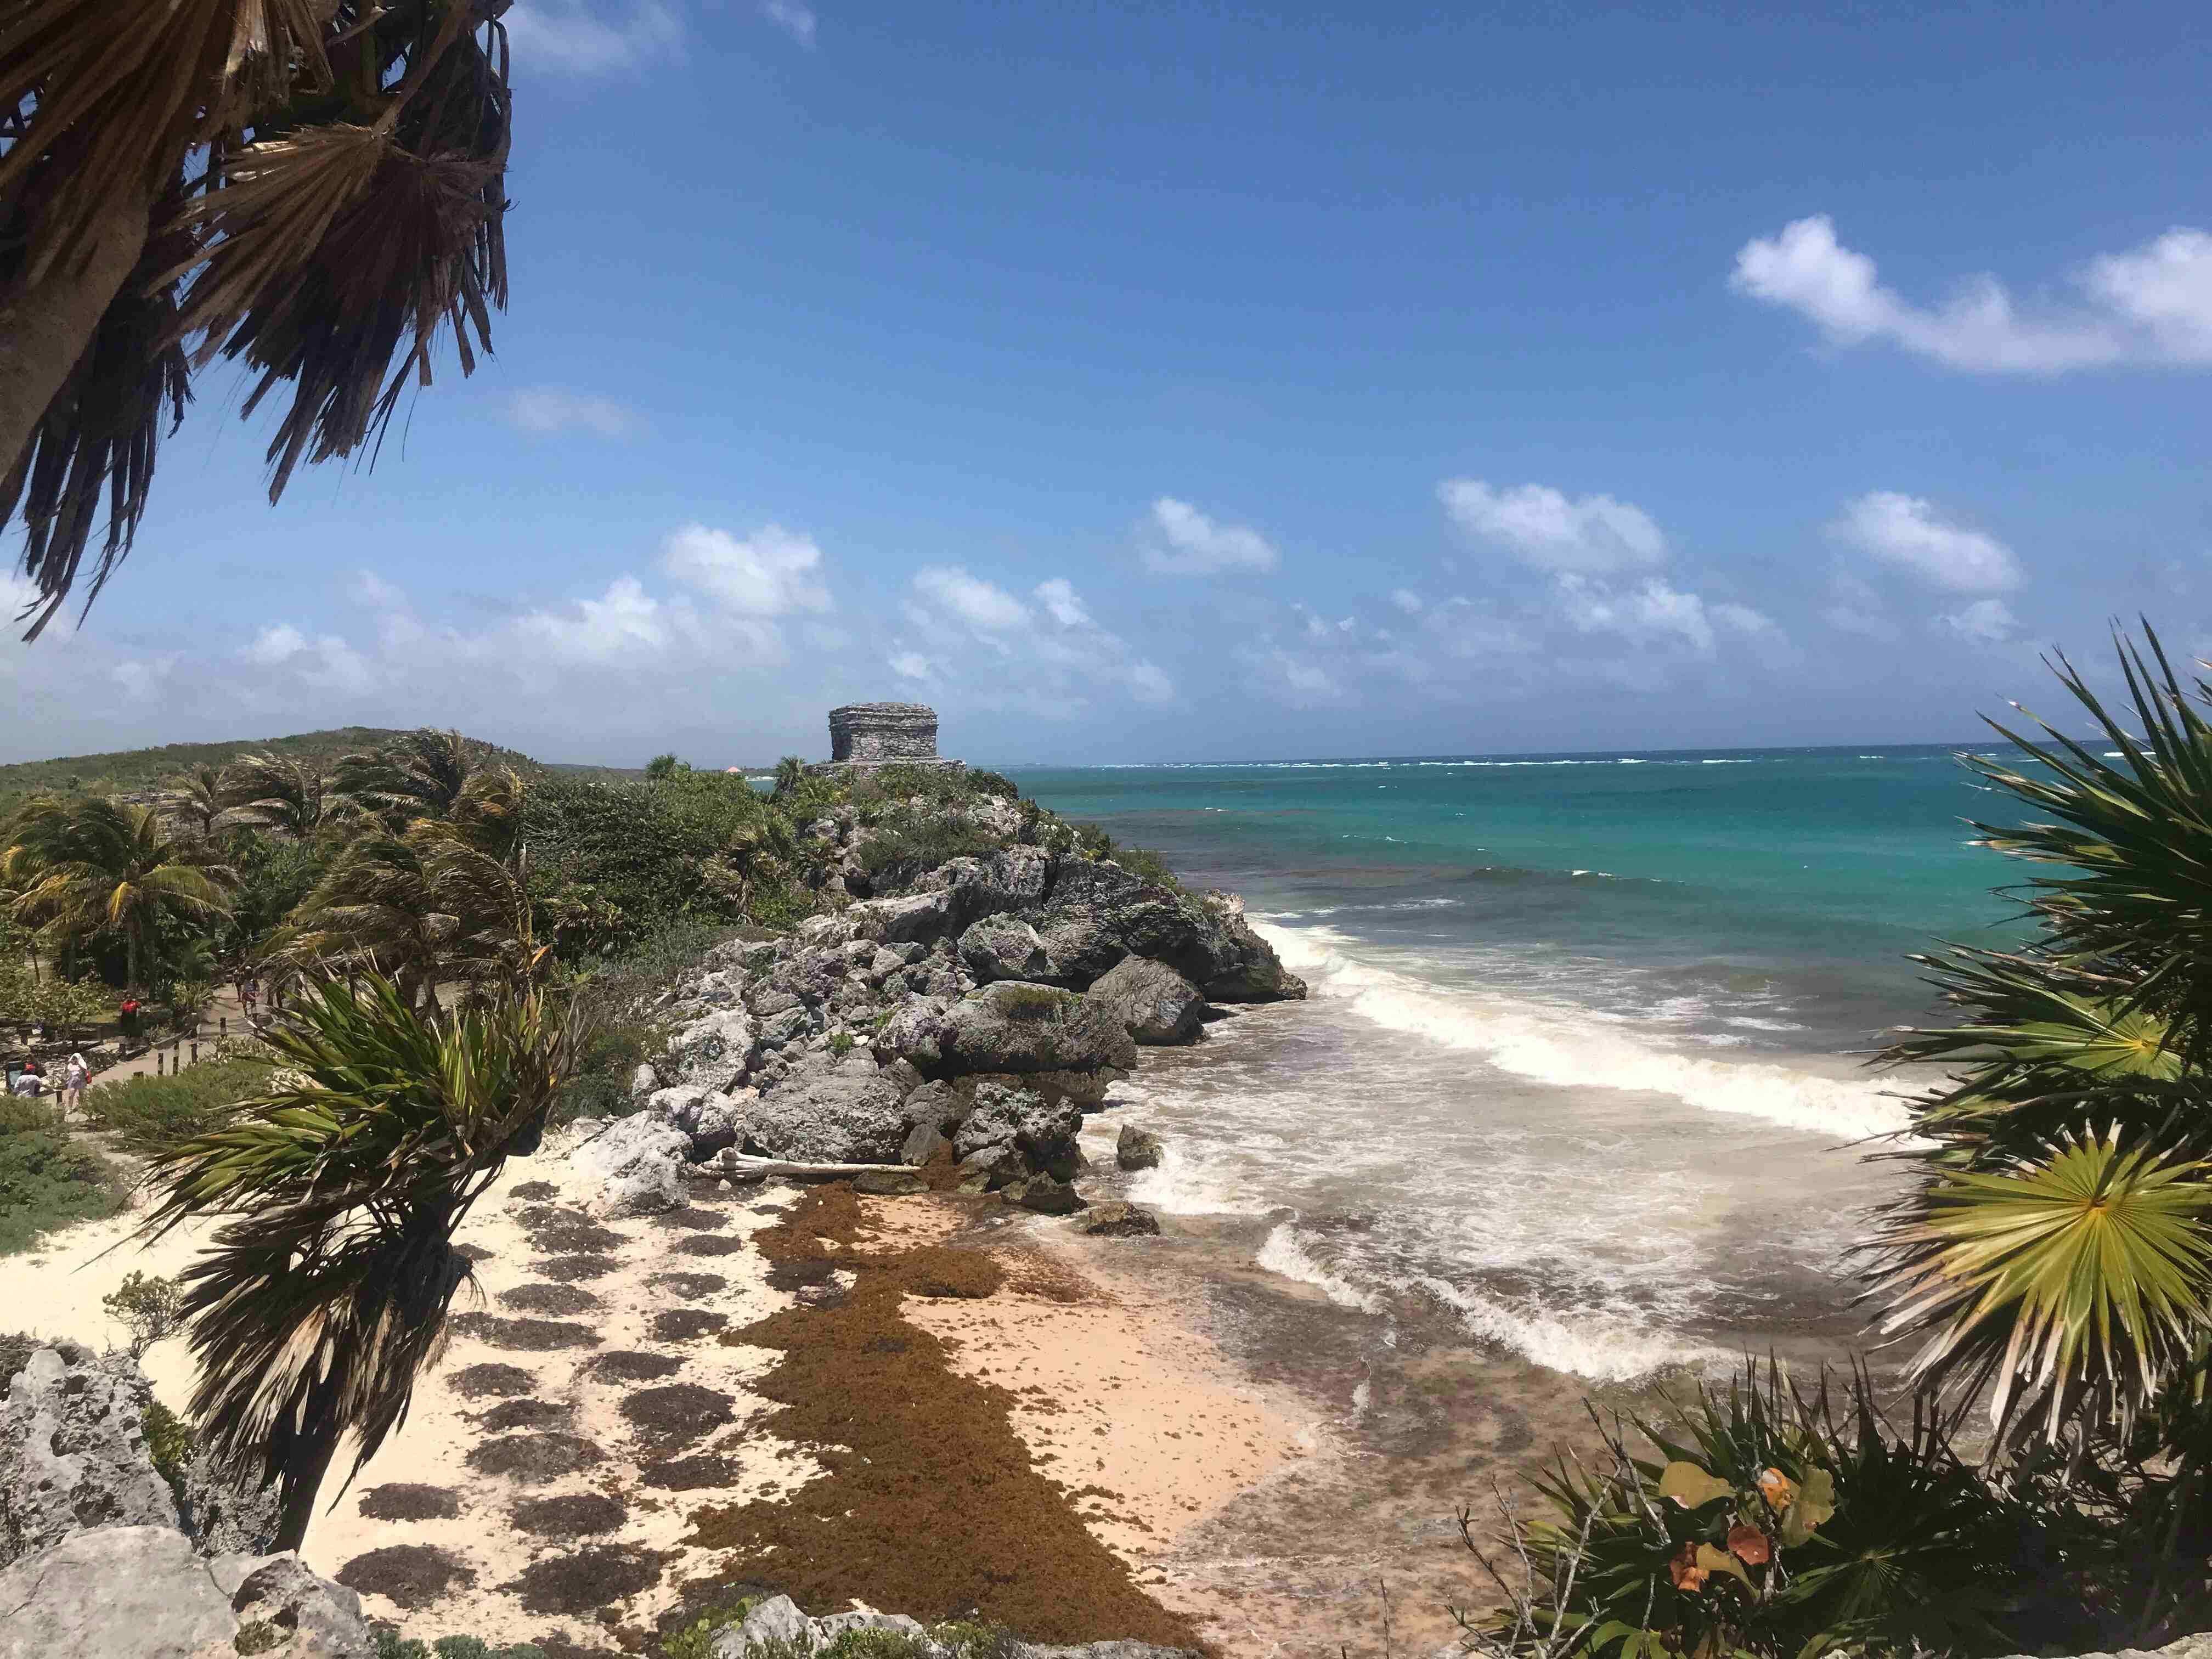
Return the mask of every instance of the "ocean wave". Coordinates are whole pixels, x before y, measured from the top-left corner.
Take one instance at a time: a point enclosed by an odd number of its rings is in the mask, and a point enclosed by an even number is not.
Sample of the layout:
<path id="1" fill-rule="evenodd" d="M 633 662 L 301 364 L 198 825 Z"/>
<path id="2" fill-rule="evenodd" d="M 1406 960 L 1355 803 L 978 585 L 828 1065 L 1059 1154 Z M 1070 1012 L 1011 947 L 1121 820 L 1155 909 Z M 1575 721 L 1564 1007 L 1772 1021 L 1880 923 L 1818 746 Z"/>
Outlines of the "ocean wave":
<path id="1" fill-rule="evenodd" d="M 1517 1309 L 1431 1276 L 1418 1279 L 1419 1287 L 1455 1313 L 1472 1334 L 1497 1342 L 1538 1364 L 1595 1381 L 1627 1382 L 1674 1368 L 1707 1370 L 1731 1362 L 1731 1357 L 1706 1345 L 1682 1340 L 1629 1320 L 1579 1311 L 1568 1317 L 1541 1310 Z"/>
<path id="2" fill-rule="evenodd" d="M 1283 929 L 1259 924 L 1259 930 L 1290 969 L 1307 979 L 1316 994 L 1346 1000 L 1357 1013 L 1377 1024 L 1480 1054 L 1498 1068 L 1547 1084 L 1668 1093 L 1704 1110 L 1757 1118 L 1805 1133 L 1847 1142 L 1901 1131 L 1910 1125 L 1905 1108 L 1869 1085 L 1825 1078 L 1771 1063 L 1733 1063 L 1664 1051 L 1645 1045 L 1619 1030 L 1578 1025 L 1571 1013 L 1492 996 L 1480 998 L 1443 990 L 1416 978 L 1358 963 L 1339 948 L 1353 942 L 1328 928 Z"/>
<path id="3" fill-rule="evenodd" d="M 1382 1299 L 1376 1293 L 1363 1290 L 1322 1266 L 1306 1249 L 1293 1220 L 1279 1224 L 1270 1233 L 1255 1257 L 1257 1265 L 1284 1278 L 1316 1288 L 1338 1306 L 1368 1314 L 1380 1314 L 1383 1310 Z"/>

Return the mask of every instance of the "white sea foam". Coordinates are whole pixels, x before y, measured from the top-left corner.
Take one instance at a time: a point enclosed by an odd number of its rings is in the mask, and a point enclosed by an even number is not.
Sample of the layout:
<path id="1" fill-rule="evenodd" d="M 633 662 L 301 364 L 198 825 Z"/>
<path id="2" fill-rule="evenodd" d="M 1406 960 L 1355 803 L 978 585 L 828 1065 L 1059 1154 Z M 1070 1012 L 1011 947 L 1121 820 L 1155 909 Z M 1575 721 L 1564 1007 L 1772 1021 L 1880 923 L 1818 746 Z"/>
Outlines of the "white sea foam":
<path id="1" fill-rule="evenodd" d="M 1820 1076 L 1771 1063 L 1735 1063 L 1663 1051 L 1639 1042 L 1615 1024 L 1601 1029 L 1565 1011 L 1495 996 L 1457 993 L 1356 960 L 1343 948 L 1356 942 L 1328 928 L 1282 929 L 1261 924 L 1258 929 L 1291 969 L 1307 979 L 1317 995 L 1346 999 L 1358 1013 L 1380 1025 L 1479 1053 L 1504 1071 L 1560 1086 L 1654 1091 L 1671 1095 L 1705 1110 L 1757 1118 L 1843 1142 L 1903 1130 L 1910 1121 L 1903 1106 L 1869 1085 Z"/>
<path id="2" fill-rule="evenodd" d="M 1351 1310 L 1372 1315 L 1383 1311 L 1382 1297 L 1358 1287 L 1326 1268 L 1310 1254 L 1300 1237 L 1295 1221 L 1286 1221 L 1274 1227 L 1255 1257 L 1258 1266 L 1279 1276 L 1320 1289 L 1333 1304 Z"/>
<path id="3" fill-rule="evenodd" d="M 1464 1291 L 1437 1278 L 1425 1277 L 1418 1281 L 1421 1288 L 1454 1311 L 1470 1332 L 1510 1348 L 1538 1364 L 1598 1381 L 1627 1382 L 1677 1365 L 1706 1370 L 1729 1358 L 1705 1345 L 1672 1337 L 1662 1331 L 1621 1318 L 1578 1312 L 1569 1318 L 1542 1310 L 1514 1309 L 1478 1292 Z"/>

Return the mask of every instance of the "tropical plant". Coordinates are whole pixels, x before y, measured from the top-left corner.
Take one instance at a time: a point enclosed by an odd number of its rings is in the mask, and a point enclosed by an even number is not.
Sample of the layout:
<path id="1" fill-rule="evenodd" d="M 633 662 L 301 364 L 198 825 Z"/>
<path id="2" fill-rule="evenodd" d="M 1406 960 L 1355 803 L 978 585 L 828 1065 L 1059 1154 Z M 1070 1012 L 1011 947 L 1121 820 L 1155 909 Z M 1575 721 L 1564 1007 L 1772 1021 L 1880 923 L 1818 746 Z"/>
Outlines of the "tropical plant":
<path id="1" fill-rule="evenodd" d="M 437 1006 L 437 985 L 460 981 L 479 988 L 526 983 L 538 963 L 529 901 L 518 871 L 471 846 L 456 827 L 422 820 L 398 836 L 376 832 L 356 838 L 298 908 L 292 924 L 276 936 L 266 957 L 274 966 L 290 969 L 363 968 L 393 977 L 411 1006 Z"/>
<path id="2" fill-rule="evenodd" d="M 658 781 L 672 776 L 680 769 L 687 771 L 690 769 L 672 751 L 658 755 L 648 761 L 645 771 L 647 780 Z"/>
<path id="3" fill-rule="evenodd" d="M 341 757 L 335 767 L 334 787 L 380 817 L 395 832 L 418 817 L 444 818 L 450 815 L 480 766 L 483 747 L 454 731 L 424 728 L 395 736 L 373 752 L 349 754 Z"/>
<path id="4" fill-rule="evenodd" d="M 419 1373 L 438 1358 L 453 1298 L 471 1280 L 469 1260 L 452 1247 L 453 1233 L 510 1157 L 532 1152 L 566 1068 L 571 1032 L 550 1020 L 535 995 L 501 997 L 480 1008 L 441 1012 L 416 1009 L 392 981 L 370 975 L 357 984 L 327 979 L 307 988 L 268 1032 L 277 1066 L 264 1090 L 223 1121 L 155 1155 L 148 1174 L 157 1197 L 140 1233 L 152 1240 L 184 1224 L 216 1223 L 205 1249 L 182 1273 L 183 1311 L 199 1375 L 189 1413 L 216 1456 L 244 1461 L 281 1487 L 277 1549 L 300 1547 L 325 1474 L 343 1438 L 354 1439 L 352 1478 L 404 1419 Z"/>
<path id="5" fill-rule="evenodd" d="M 1565 1457 L 1535 1482 L 1549 1512 L 1530 1522 L 1505 1505 L 1509 1559 L 1500 1560 L 1477 1541 L 1472 1512 L 1461 1513 L 1462 1535 L 1504 1599 L 1500 1611 L 1460 1619 L 1479 1645 L 1510 1653 L 1657 1659 L 1662 1655 L 1755 1655 L 1783 1659 L 1833 1651 L 2004 1653 L 2050 1642 L 2068 1546 L 2085 1535 L 2081 1528 L 2052 1529 L 2047 1516 L 1954 1456 L 1940 1418 L 1923 1402 L 1908 1432 L 1893 1432 L 1881 1420 L 1865 1375 L 1855 1373 L 1839 1396 L 1827 1377 L 1810 1394 L 1787 1385 L 1771 1364 L 1673 1407 L 1669 1419 L 1601 1422 L 1601 1457 L 1595 1466 Z"/>
<path id="6" fill-rule="evenodd" d="M 174 1334 L 180 1324 L 181 1293 L 176 1282 L 135 1271 L 127 1275 L 117 1290 L 102 1298 L 102 1305 L 111 1318 L 123 1326 L 130 1335 L 125 1347 L 134 1363 L 140 1360 L 152 1346 Z"/>
<path id="7" fill-rule="evenodd" d="M 16 921 L 40 927 L 53 938 L 73 941 L 112 930 L 125 944 L 127 983 L 137 986 L 150 962 L 159 925 L 165 916 L 202 926 L 228 913 L 227 890 L 234 873 L 228 866 L 208 860 L 206 844 L 174 836 L 160 811 L 106 797 L 41 798 L 21 809 L 10 830 L 11 843 L 0 852 L 0 878 L 21 886 L 13 908 Z"/>
<path id="8" fill-rule="evenodd" d="M 793 792 L 807 775 L 806 762 L 799 756 L 789 755 L 779 759 L 774 771 L 774 793 L 778 797 L 784 797 Z"/>
<path id="9" fill-rule="evenodd" d="M 289 382 L 293 398 L 268 448 L 273 499 L 299 464 L 353 455 L 381 434 L 410 380 L 428 385 L 439 341 L 450 327 L 464 374 L 489 340 L 489 311 L 506 302 L 504 167 L 510 139 L 507 43 L 498 0 L 183 0 L 150 9 L 123 0 L 7 0 L 0 8 L 0 99 L 9 148 L 0 158 L 0 351 L 13 367 L 0 398 L 0 500 L 28 531 L 21 566 L 38 594 L 25 612 L 35 636 L 82 576 L 94 595 L 130 547 L 147 501 L 162 427 L 180 422 L 194 370 L 218 355 L 245 363 L 252 381 L 243 414 Z M 92 549 L 101 507 L 108 507 L 105 539 Z"/>
<path id="10" fill-rule="evenodd" d="M 162 806 L 173 817 L 197 828 L 203 839 L 211 838 L 215 825 L 228 805 L 225 798 L 226 783 L 222 769 L 210 765 L 194 769 L 184 781 L 163 793 Z"/>
<path id="11" fill-rule="evenodd" d="M 2018 950 L 1954 949 L 1920 959 L 1955 1019 L 1899 1040 L 1886 1058 L 1948 1072 L 1911 1102 L 1915 1142 L 1900 1152 L 1917 1178 L 1880 1222 L 1873 1291 L 1887 1334 L 1918 1344 L 1912 1374 L 1926 1386 L 1961 1399 L 1985 1394 L 1993 1425 L 2011 1437 L 2056 1438 L 2076 1423 L 2095 1431 L 2156 1407 L 2177 1379 L 2192 1375 L 2212 1334 L 2212 727 L 2202 713 L 2212 688 L 2180 678 L 2152 633 L 2146 648 L 2119 641 L 2127 718 L 2117 716 L 2062 658 L 2057 678 L 2102 734 L 2084 743 L 2037 719 L 2033 735 L 1990 722 L 2021 751 L 2022 762 L 1966 757 L 1984 784 L 2034 815 L 2025 825 L 1976 824 L 1988 845 L 2035 867 L 2018 894 L 2039 932 Z"/>
<path id="12" fill-rule="evenodd" d="M 223 770 L 222 789 L 225 806 L 239 811 L 247 822 L 301 840 L 308 839 L 332 818 L 340 805 L 331 781 L 315 761 L 263 753 L 241 756 Z"/>

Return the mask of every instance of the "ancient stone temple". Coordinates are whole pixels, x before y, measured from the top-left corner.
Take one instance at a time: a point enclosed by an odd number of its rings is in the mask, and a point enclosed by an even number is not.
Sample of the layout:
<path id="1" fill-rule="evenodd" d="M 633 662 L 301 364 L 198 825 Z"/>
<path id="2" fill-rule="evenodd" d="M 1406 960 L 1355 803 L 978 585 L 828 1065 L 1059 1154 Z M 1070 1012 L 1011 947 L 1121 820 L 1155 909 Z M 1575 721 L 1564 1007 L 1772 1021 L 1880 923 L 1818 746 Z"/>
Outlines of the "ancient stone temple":
<path id="1" fill-rule="evenodd" d="M 938 720 L 933 709 L 920 704 L 873 702 L 847 705 L 831 710 L 829 716 L 832 755 L 829 767 L 866 768 L 894 764 L 958 767 L 963 763 L 941 759 L 937 753 Z"/>

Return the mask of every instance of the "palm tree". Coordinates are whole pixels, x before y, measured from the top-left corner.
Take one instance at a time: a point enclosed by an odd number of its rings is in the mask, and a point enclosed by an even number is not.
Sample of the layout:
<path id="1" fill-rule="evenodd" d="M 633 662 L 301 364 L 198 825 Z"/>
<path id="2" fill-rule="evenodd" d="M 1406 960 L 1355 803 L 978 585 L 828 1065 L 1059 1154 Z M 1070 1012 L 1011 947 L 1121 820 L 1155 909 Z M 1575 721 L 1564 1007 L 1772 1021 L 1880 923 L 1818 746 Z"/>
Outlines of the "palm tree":
<path id="1" fill-rule="evenodd" d="M 2083 742 L 2038 719 L 2033 738 L 1990 723 L 2023 753 L 2021 763 L 1966 757 L 1984 784 L 2032 815 L 2026 825 L 1976 824 L 1987 846 L 2028 863 L 2036 873 L 2018 890 L 2039 932 L 2016 950 L 1953 949 L 1920 960 L 1957 1019 L 1904 1037 L 1886 1058 L 1949 1070 L 1912 1103 L 1914 1186 L 1881 1218 L 1873 1291 L 1890 1336 L 1919 1342 L 1913 1370 L 1924 1387 L 1967 1400 L 1985 1391 L 1995 1425 L 2014 1441 L 2100 1432 L 2140 1419 L 2173 1426 L 2184 1399 L 2199 1396 L 2212 1330 L 2212 686 L 2179 678 L 2153 632 L 2147 651 L 2123 640 L 2119 660 L 2131 707 L 2118 719 L 2062 658 L 2056 672 L 2102 735 Z"/>
<path id="2" fill-rule="evenodd" d="M 211 838 L 215 823 L 227 808 L 224 775 L 219 768 L 204 766 L 194 769 L 185 781 L 164 794 L 163 805 L 173 817 L 197 825 L 203 840 Z"/>
<path id="3" fill-rule="evenodd" d="M 190 1409 L 204 1440 L 220 1458 L 242 1460 L 281 1488 L 277 1549 L 301 1547 L 325 1476 L 343 1437 L 353 1435 L 357 1449 L 349 1483 L 405 1418 L 418 1375 L 439 1356 L 453 1297 L 471 1280 L 470 1262 L 451 1246 L 455 1230 L 510 1157 L 534 1152 L 545 1113 L 566 1073 L 573 1035 L 549 1021 L 536 996 L 504 998 L 479 1011 L 419 1012 L 392 981 L 374 976 L 358 986 L 327 981 L 312 988 L 265 1032 L 276 1066 L 269 1088 L 216 1125 L 153 1156 L 149 1176 L 160 1195 L 141 1232 L 150 1240 L 187 1221 L 218 1221 L 208 1247 L 182 1274 L 182 1310 L 199 1373 Z"/>
<path id="4" fill-rule="evenodd" d="M 314 762 L 264 754 L 240 756 L 222 773 L 222 796 L 226 806 L 241 811 L 251 822 L 305 841 L 336 815 L 331 781 Z"/>
<path id="5" fill-rule="evenodd" d="M 152 958 L 158 927 L 165 916 L 198 923 L 228 914 L 228 890 L 235 879 L 230 866 L 204 859 L 205 843 L 170 836 L 161 811 L 106 797 L 43 798 L 21 809 L 10 831 L 12 843 L 0 853 L 0 878 L 21 886 L 12 908 L 16 920 L 64 939 L 77 939 L 112 929 L 125 944 L 127 983 L 137 987 Z"/>
<path id="6" fill-rule="evenodd" d="M 520 871 L 470 844 L 462 828 L 421 820 L 401 836 L 369 833 L 356 839 L 296 911 L 293 925 L 274 941 L 269 957 L 279 968 L 308 970 L 362 966 L 392 978 L 409 1005 L 436 1009 L 438 984 L 461 981 L 475 988 L 526 986 L 542 956 L 532 939 L 531 913 Z"/>
<path id="7" fill-rule="evenodd" d="M 94 595 L 127 552 L 145 507 L 163 425 L 180 422 L 194 371 L 218 355 L 245 363 L 252 383 L 243 414 L 289 382 L 292 400 L 267 451 L 274 499 L 299 464 L 353 455 L 380 436 L 410 380 L 429 384 L 434 352 L 449 328 L 465 374 L 489 343 L 489 311 L 507 301 L 502 227 L 511 106 L 501 0 L 0 0 L 0 520 L 20 513 L 27 534 L 21 566 L 38 594 L 23 613 L 34 637 L 84 575 Z M 102 544 L 91 548 L 102 507 L 111 507 Z"/>
<path id="8" fill-rule="evenodd" d="M 775 767 L 773 793 L 779 797 L 785 796 L 796 788 L 806 775 L 806 763 L 801 757 L 787 756 L 781 758 Z"/>
<path id="9" fill-rule="evenodd" d="M 375 752 L 349 754 L 336 763 L 334 787 L 385 818 L 395 831 L 416 817 L 444 818 L 451 814 L 468 783 L 479 769 L 482 748 L 456 731 L 426 728 L 397 736 Z"/>

